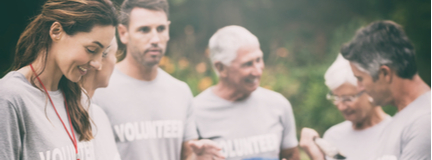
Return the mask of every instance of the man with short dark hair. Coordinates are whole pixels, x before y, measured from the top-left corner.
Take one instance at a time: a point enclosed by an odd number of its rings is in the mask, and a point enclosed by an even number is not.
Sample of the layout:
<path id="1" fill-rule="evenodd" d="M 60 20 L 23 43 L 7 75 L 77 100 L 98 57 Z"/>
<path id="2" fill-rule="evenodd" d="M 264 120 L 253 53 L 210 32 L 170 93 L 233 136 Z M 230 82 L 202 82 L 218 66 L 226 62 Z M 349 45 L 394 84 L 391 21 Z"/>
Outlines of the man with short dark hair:
<path id="1" fill-rule="evenodd" d="M 97 90 L 94 96 L 94 102 L 104 109 L 111 121 L 118 149 L 123 160 L 168 160 L 191 159 L 223 159 L 219 152 L 220 148 L 213 142 L 209 140 L 196 141 L 198 137 L 191 104 L 193 96 L 187 84 L 176 79 L 161 69 L 158 65 L 165 52 L 169 37 L 168 4 L 166 0 L 126 0 L 122 5 L 121 23 L 118 27 L 119 37 L 122 43 L 126 45 L 126 55 L 123 61 L 116 64 L 108 88 Z"/>
<path id="2" fill-rule="evenodd" d="M 365 90 L 373 99 L 374 104 L 382 106 L 389 105 L 397 107 L 398 111 L 394 116 L 392 122 L 386 127 L 381 135 L 377 151 L 374 157 L 378 160 L 416 160 L 431 159 L 431 99 L 430 88 L 420 77 L 417 73 L 414 48 L 408 38 L 405 34 L 401 26 L 391 21 L 378 21 L 360 29 L 352 40 L 341 48 L 342 55 L 349 61 L 354 74 L 358 81 L 358 86 L 361 90 Z"/>

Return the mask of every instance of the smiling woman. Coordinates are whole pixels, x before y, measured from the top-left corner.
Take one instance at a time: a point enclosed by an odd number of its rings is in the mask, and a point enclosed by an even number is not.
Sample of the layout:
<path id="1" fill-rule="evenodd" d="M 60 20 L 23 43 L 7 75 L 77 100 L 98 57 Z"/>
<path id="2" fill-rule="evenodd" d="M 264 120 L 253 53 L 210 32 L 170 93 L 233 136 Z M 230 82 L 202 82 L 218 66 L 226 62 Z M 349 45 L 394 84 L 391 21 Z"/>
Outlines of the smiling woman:
<path id="1" fill-rule="evenodd" d="M 1 154 L 0 159 L 33 159 L 37 157 L 44 159 L 50 157 L 72 159 L 81 157 L 85 155 L 84 159 L 94 159 L 96 152 L 91 141 L 93 139 L 92 126 L 90 122 L 89 104 L 83 96 L 81 87 L 77 82 L 91 69 L 100 69 L 103 53 L 109 45 L 115 34 L 115 27 L 118 23 L 116 12 L 110 0 L 49 0 L 43 5 L 41 14 L 37 15 L 20 36 L 16 48 L 13 70 L 0 80 L 0 116 L 7 120 L 0 122 L 0 128 L 7 130 L 0 135 L 0 139 L 9 140 L 0 144 Z M 78 151 L 78 146 L 85 148 Z"/>

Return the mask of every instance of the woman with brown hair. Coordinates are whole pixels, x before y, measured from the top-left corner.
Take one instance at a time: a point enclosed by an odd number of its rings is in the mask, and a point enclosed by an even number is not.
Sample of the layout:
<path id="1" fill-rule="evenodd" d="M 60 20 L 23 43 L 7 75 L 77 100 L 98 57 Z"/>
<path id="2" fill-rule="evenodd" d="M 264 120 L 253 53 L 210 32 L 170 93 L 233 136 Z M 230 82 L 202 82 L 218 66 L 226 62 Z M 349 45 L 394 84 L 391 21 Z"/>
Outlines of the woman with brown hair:
<path id="1" fill-rule="evenodd" d="M 110 122 L 104 110 L 92 102 L 89 112 L 90 115 L 97 128 L 93 129 L 94 139 L 94 148 L 105 148 L 102 150 L 95 150 L 95 154 L 98 155 L 98 159 L 102 160 L 113 159 L 113 157 L 118 157 L 116 159 L 120 159 L 120 155 L 118 151 L 116 146 L 115 141 Z M 104 66 L 99 70 L 89 70 L 87 74 L 83 77 L 80 83 L 89 97 L 91 98 L 97 88 L 103 88 L 107 87 L 110 78 L 117 60 L 116 55 L 118 47 L 116 40 L 114 37 L 102 58 L 102 62 L 100 63 Z"/>
<path id="2" fill-rule="evenodd" d="M 81 86 L 77 83 L 88 70 L 100 69 L 102 57 L 114 36 L 116 26 L 118 22 L 116 12 L 110 0 L 48 0 L 43 6 L 42 11 L 26 28 L 18 40 L 13 70 L 0 80 L 0 115 L 3 119 L 0 123 L 0 159 L 19 159 L 23 160 L 30 159 L 95 159 L 95 149 L 92 141 L 93 137 L 91 120 L 88 111 L 90 104 L 82 90 Z"/>

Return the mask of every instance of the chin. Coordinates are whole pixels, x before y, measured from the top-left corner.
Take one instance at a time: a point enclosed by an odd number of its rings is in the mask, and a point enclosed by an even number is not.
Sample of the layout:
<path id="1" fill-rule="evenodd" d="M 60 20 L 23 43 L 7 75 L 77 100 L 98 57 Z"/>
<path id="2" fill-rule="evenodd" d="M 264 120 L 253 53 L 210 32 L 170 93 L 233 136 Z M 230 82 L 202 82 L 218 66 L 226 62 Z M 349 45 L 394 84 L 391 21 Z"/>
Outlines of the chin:
<path id="1" fill-rule="evenodd" d="M 144 65 L 147 66 L 154 66 L 159 64 L 159 60 L 153 60 L 155 61 L 150 61 L 144 62 Z"/>
<path id="2" fill-rule="evenodd" d="M 354 115 L 350 114 L 352 115 L 347 115 L 343 114 L 344 119 L 350 121 L 354 123 L 356 119 Z"/>
<path id="3" fill-rule="evenodd" d="M 375 99 L 374 97 L 372 104 L 378 106 L 384 106 L 388 104 L 389 103 L 385 103 L 382 99 L 379 98 Z"/>
<path id="4" fill-rule="evenodd" d="M 105 83 L 100 83 L 98 87 L 99 88 L 104 88 L 108 87 L 108 82 L 103 82 Z"/>
<path id="5" fill-rule="evenodd" d="M 246 90 L 249 94 L 255 91 L 258 87 L 258 86 L 254 87 L 250 87 L 246 88 Z"/>
<path id="6" fill-rule="evenodd" d="M 82 77 L 83 76 L 75 76 L 69 77 L 71 76 L 65 76 L 67 79 L 71 81 L 76 83 L 80 81 Z"/>

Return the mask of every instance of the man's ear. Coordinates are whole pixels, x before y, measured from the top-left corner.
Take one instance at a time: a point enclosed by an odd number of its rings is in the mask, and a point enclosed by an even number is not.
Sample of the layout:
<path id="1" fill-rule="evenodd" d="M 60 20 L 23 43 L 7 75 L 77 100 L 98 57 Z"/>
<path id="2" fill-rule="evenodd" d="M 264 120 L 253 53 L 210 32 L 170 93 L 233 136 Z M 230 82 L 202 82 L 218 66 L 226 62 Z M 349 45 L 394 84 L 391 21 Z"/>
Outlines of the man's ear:
<path id="1" fill-rule="evenodd" d="M 392 77 L 393 79 L 394 72 L 391 68 L 386 65 L 381 65 L 381 67 L 379 69 L 379 79 L 383 79 L 386 82 L 391 83 L 392 81 Z"/>
<path id="2" fill-rule="evenodd" d="M 127 26 L 123 25 L 124 24 L 119 24 L 117 28 L 118 29 L 119 37 L 120 41 L 124 44 L 127 44 L 128 43 L 129 35 Z"/>
<path id="3" fill-rule="evenodd" d="M 219 77 L 227 77 L 227 67 L 222 63 L 218 61 L 219 62 L 215 62 L 214 64 L 215 68 L 219 74 Z"/>
<path id="4" fill-rule="evenodd" d="M 168 21 L 167 24 L 166 28 L 167 26 L 166 30 L 168 33 L 168 40 L 170 40 L 169 30 L 171 22 L 172 21 Z"/>
<path id="5" fill-rule="evenodd" d="M 55 22 L 51 25 L 49 33 L 51 38 L 53 42 L 57 42 L 58 41 L 63 37 L 65 33 L 63 29 L 61 24 L 59 22 Z"/>

